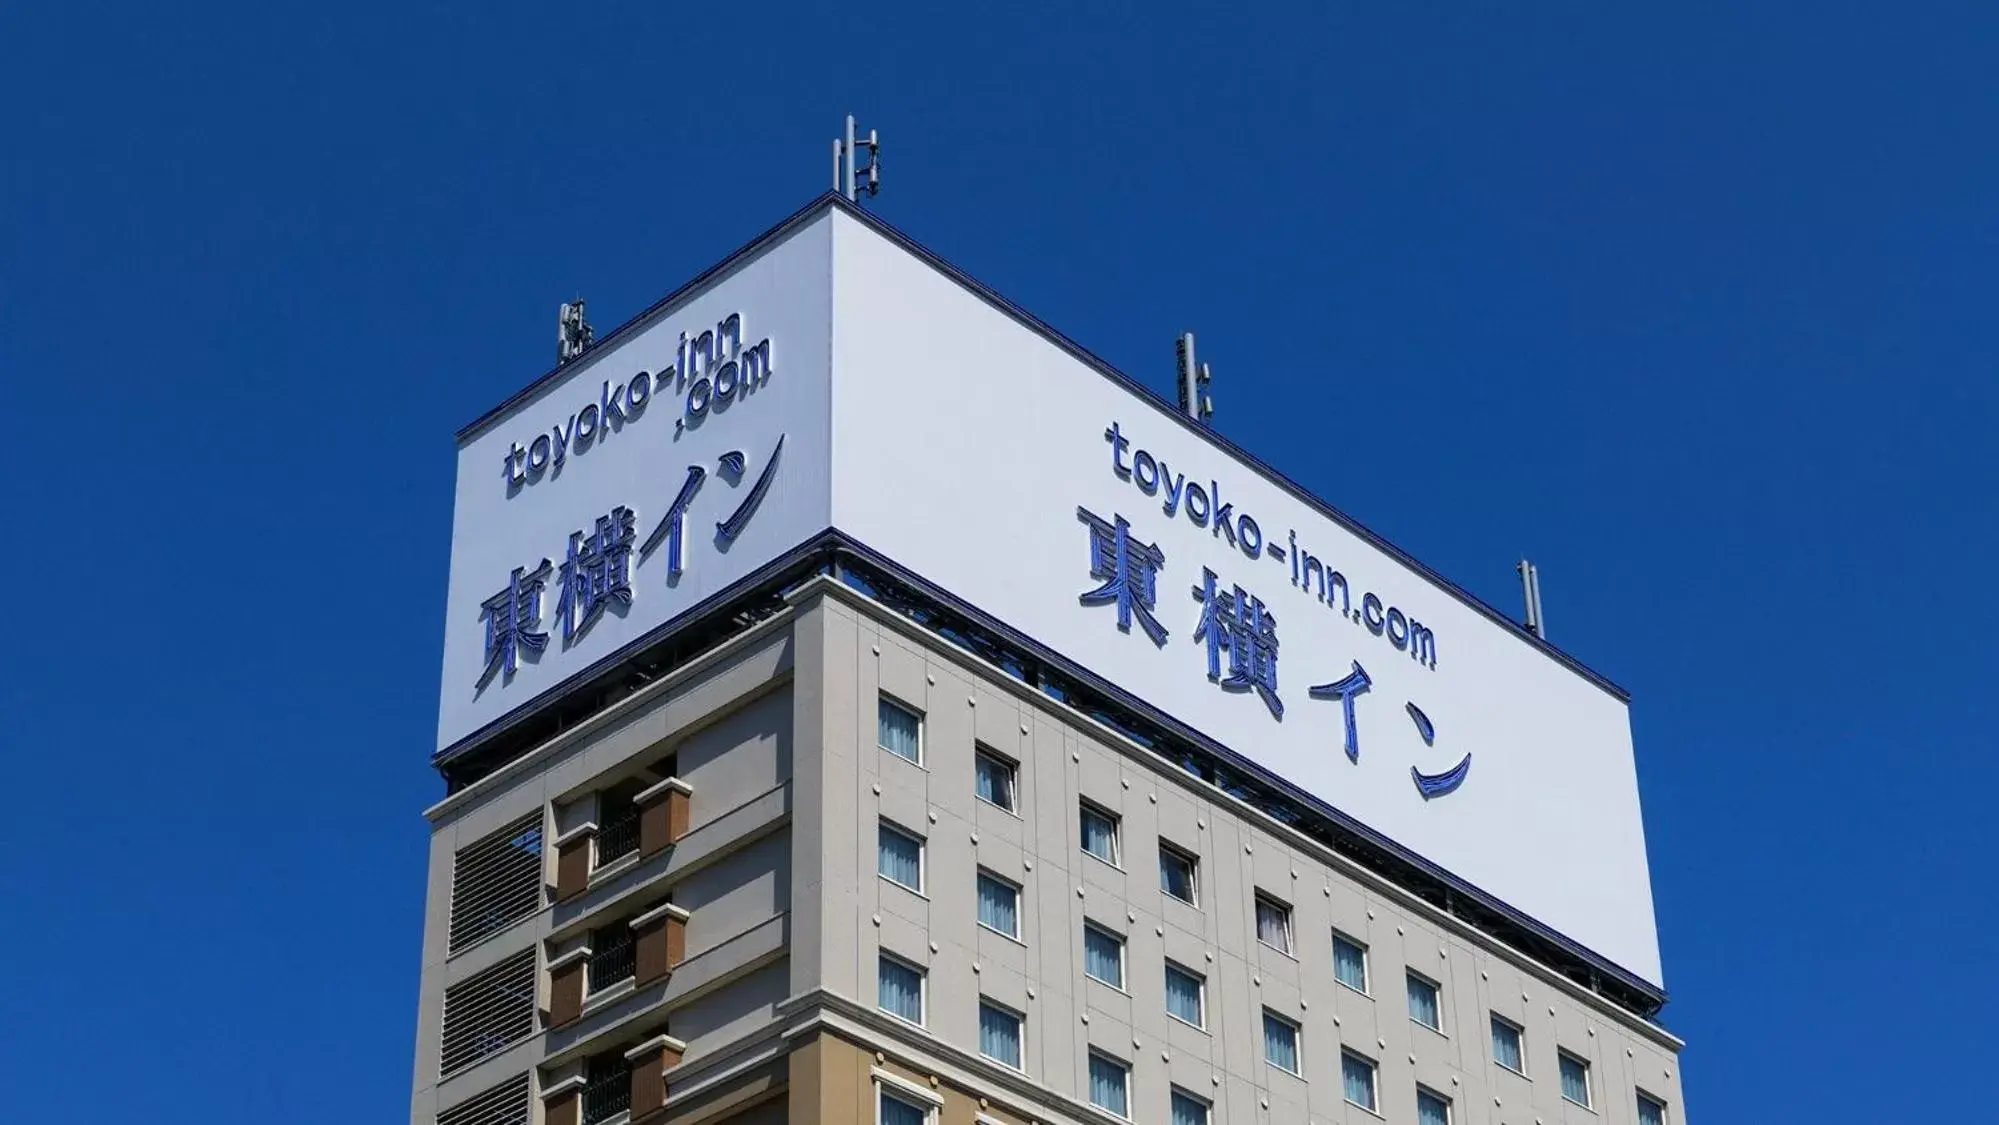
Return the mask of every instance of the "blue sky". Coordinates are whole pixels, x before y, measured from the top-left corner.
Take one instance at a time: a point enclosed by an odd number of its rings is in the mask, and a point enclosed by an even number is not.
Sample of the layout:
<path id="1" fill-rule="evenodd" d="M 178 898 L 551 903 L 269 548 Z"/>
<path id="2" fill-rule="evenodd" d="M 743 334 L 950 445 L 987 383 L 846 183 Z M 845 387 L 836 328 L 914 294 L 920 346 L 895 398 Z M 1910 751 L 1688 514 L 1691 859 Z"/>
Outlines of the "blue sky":
<path id="1" fill-rule="evenodd" d="M 1517 606 L 1513 560 L 1539 562 L 1552 638 L 1630 689 L 1674 1031 L 1686 1038 L 1686 1107 L 1696 1123 L 1960 1119 L 1995 1048 L 1992 759 L 1999 600 L 1994 595 L 1999 249 L 1999 11 L 1986 4 L 1476 5 L 1278 5 L 1250 13 L 1099 3 L 962 10 L 884 3 L 799 11 L 760 5 L 129 5 L 77 1 L 0 10 L 0 419 L 7 435 L 0 504 L 15 576 L 12 643 L 0 648 L 0 742 L 11 790 L 0 832 L 1 1047 L 14 1112 L 216 1122 L 395 1121 L 407 1116 L 424 857 L 453 466 L 452 431 L 548 367 L 556 303 L 583 294 L 602 328 L 639 310 L 825 187 L 828 142 L 848 110 L 884 133 L 884 216 L 1135 376 L 1169 388 L 1173 333 L 1193 328 L 1216 371 L 1220 429 L 1492 603 Z"/>

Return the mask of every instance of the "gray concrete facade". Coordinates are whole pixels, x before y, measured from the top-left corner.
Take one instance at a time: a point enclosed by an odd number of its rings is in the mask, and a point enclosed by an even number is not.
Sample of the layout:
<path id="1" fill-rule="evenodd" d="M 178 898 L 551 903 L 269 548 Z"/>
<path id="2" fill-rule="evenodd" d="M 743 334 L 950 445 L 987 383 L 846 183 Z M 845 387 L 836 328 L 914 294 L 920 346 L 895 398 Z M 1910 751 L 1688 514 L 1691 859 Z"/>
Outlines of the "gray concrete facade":
<path id="1" fill-rule="evenodd" d="M 525 1073 L 538 1093 L 568 1080 L 589 1055 L 665 1033 L 687 1046 L 669 1076 L 672 1120 L 735 1120 L 717 1092 L 782 1061 L 807 1038 L 832 1034 L 978 1104 L 965 1121 L 1076 1123 L 1116 1120 L 1088 1103 L 1091 1052 L 1129 1067 L 1129 1120 L 1166 1123 L 1175 1088 L 1210 1105 L 1212 1123 L 1416 1123 L 1418 1087 L 1447 1102 L 1452 1125 L 1635 1125 L 1641 1090 L 1683 1123 L 1677 1039 L 1654 1023 L 1608 1003 L 853 590 L 821 577 L 792 594 L 790 607 L 435 807 L 411 1121 L 419 1125 Z M 591 820 L 598 794 L 667 760 L 692 791 L 689 832 L 665 854 L 605 865 L 582 894 L 555 905 L 552 847 L 541 909 L 453 955 L 447 948 L 454 853 L 502 826 L 540 809 L 550 841 Z M 687 912 L 685 958 L 664 984 L 591 993 L 579 1020 L 548 1028 L 548 969 L 598 926 L 665 900 Z M 528 948 L 536 951 L 540 993 L 536 1032 L 446 1076 L 438 1071 L 444 990 Z M 920 1026 L 880 1011 L 877 974 L 883 953 L 922 970 L 926 985 Z M 1022 1064 L 1016 1069 L 980 1055 L 981 999 L 1022 1016 Z M 882 821 L 923 840 L 920 892 L 877 874 Z M 921 761 L 912 763 L 878 745 L 878 705 L 884 695 L 921 716 Z M 976 884 L 981 871 L 1019 888 L 1018 937 L 980 925 Z M 974 754 L 983 747 L 1017 769 L 1012 812 L 975 797 Z M 1204 980 L 1201 1027 L 1167 1014 L 1164 973 L 1169 961 Z M 1105 984 L 1084 973 L 1086 924 L 1122 941 L 1122 984 Z M 1078 813 L 1085 802 L 1117 819 L 1118 863 L 1085 853 Z M 1162 843 L 1197 863 L 1195 903 L 1162 892 L 1158 860 Z M 1298 1029 L 1297 1074 L 1265 1061 L 1265 1012 Z M 1257 940 L 1257 895 L 1289 908 L 1289 952 Z M 1366 949 L 1365 992 L 1334 979 L 1334 933 Z M 1521 1030 L 1524 1074 L 1496 1064 L 1490 1028 L 1495 1015 Z M 1374 1110 L 1347 1101 L 1343 1056 L 1374 1066 Z M 1410 1018 L 1408 974 L 1437 987 L 1440 1029 Z M 1590 1107 L 1564 1099 L 1560 1054 L 1586 1064 Z M 771 1101 L 747 1112 L 778 1120 Z"/>

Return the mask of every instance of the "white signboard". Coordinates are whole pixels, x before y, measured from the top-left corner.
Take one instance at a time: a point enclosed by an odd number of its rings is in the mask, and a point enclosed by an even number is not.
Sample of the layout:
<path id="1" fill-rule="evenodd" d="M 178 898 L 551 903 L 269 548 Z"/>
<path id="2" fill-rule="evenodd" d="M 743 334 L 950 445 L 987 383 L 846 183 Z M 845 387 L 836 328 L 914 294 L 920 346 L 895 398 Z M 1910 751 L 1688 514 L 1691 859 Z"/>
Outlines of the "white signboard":
<path id="1" fill-rule="evenodd" d="M 830 215 L 821 213 L 628 331 L 590 351 L 462 441 L 458 460 L 438 736 L 440 750 L 470 738 L 828 527 L 828 395 L 830 291 Z"/>
<path id="2" fill-rule="evenodd" d="M 1627 711 L 1622 701 L 1186 426 L 858 221 L 839 213 L 834 232 L 833 522 L 840 531 L 1652 984 L 1662 981 Z"/>

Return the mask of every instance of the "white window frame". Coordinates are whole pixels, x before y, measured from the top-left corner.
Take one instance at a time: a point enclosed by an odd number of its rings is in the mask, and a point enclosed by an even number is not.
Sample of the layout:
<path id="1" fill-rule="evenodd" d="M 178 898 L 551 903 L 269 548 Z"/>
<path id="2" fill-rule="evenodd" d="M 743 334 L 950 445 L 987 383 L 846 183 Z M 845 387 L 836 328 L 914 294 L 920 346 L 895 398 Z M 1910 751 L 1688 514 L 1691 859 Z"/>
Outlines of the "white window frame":
<path id="1" fill-rule="evenodd" d="M 1100 1112 L 1126 1120 L 1132 1120 L 1131 1111 L 1133 1099 L 1132 1080 L 1132 1064 L 1104 1051 L 1091 1047 L 1087 1049 L 1088 1057 L 1101 1059 L 1117 1068 L 1121 1074 L 1126 1110 L 1121 1113 L 1090 1100 L 1093 1084 L 1086 1062 L 1085 1081 L 1085 1102 Z"/>
<path id="2" fill-rule="evenodd" d="M 1086 979 L 1112 988 L 1120 992 L 1127 992 L 1125 982 L 1129 980 L 1128 944 L 1126 936 L 1086 918 L 1084 924 L 1086 945 L 1083 966 Z M 1115 941 L 1118 949 L 1119 982 L 1113 983 L 1090 974 L 1087 952 L 1087 934 L 1091 929 Z"/>
<path id="3" fill-rule="evenodd" d="M 913 765 L 923 766 L 926 758 L 925 735 L 925 724 L 923 712 L 886 692 L 878 692 L 878 717 L 877 744 L 879 749 L 905 761 L 912 761 Z M 916 731 L 916 756 L 913 761 L 904 757 L 880 741 L 879 706 L 887 706 L 903 712 L 914 719 Z"/>
<path id="4" fill-rule="evenodd" d="M 1189 876 L 1188 881 L 1192 897 L 1183 899 L 1166 890 L 1163 874 L 1161 880 L 1161 892 L 1169 898 L 1198 909 L 1200 900 L 1200 862 L 1197 854 L 1163 839 L 1158 842 L 1162 858 L 1168 855 L 1175 856 L 1187 864 Z"/>
<path id="5" fill-rule="evenodd" d="M 877 1011 L 898 1021 L 916 1027 L 927 1027 L 928 1005 L 928 977 L 927 968 L 913 961 L 882 948 L 878 953 Z M 918 998 L 918 1020 L 912 1021 L 881 1006 L 879 996 L 881 963 L 885 961 L 894 963 L 915 973 L 919 981 Z"/>
<path id="6" fill-rule="evenodd" d="M 1303 1028 L 1300 1022 L 1266 1006 L 1261 1009 L 1265 1021 L 1261 1027 L 1264 1043 L 1264 1060 L 1266 1064 L 1295 1077 L 1302 1077 L 1302 1066 L 1304 1054 L 1303 1040 Z M 1269 1023 L 1272 1019 L 1291 1028 L 1293 1053 L 1297 1069 L 1287 1068 L 1270 1059 Z"/>
<path id="7" fill-rule="evenodd" d="M 1213 1119 L 1213 1102 L 1182 1087 L 1175 1085 L 1169 1087 L 1169 1122 L 1171 1118 L 1172 1101 L 1176 1097 L 1183 1097 L 1201 1107 L 1203 1125 L 1212 1125 Z"/>
<path id="8" fill-rule="evenodd" d="M 1027 1045 L 1025 1039 L 1025 1013 L 1011 1006 L 982 995 L 978 998 L 981 1009 L 989 1007 L 1012 1017 L 1016 1024 L 1016 1038 L 1020 1057 L 1018 1063 L 1011 1063 L 987 1054 L 983 1050 L 982 1028 L 979 1050 L 980 1057 L 1025 1074 L 1025 1064 L 1027 1057 Z"/>
<path id="9" fill-rule="evenodd" d="M 1342 1065 L 1341 1076 L 1341 1092 L 1343 1100 L 1364 1110 L 1379 1116 L 1380 1097 L 1380 1081 L 1379 1062 L 1352 1050 L 1343 1048 L 1341 1052 Z M 1363 1064 L 1368 1068 L 1369 1080 L 1369 1093 L 1373 1106 L 1354 1101 L 1346 1097 L 1345 1078 L 1345 1065 L 1348 1058 Z"/>
<path id="10" fill-rule="evenodd" d="M 1164 963 L 1164 975 L 1177 972 L 1195 981 L 1199 1023 L 1191 1023 L 1173 1012 L 1169 1005 L 1166 1010 L 1167 1016 L 1177 1022 L 1205 1031 L 1206 1009 L 1206 977 L 1178 962 L 1168 959 Z"/>
<path id="11" fill-rule="evenodd" d="M 935 1125 L 944 1105 L 942 1097 L 914 1082 L 877 1067 L 871 1067 L 871 1075 L 876 1091 L 874 1102 L 874 1119 L 877 1125 L 881 1125 L 880 1107 L 882 1096 L 886 1094 L 907 1105 L 924 1110 L 926 1125 Z"/>
<path id="12" fill-rule="evenodd" d="M 1334 978 L 1336 983 L 1361 995 L 1372 998 L 1371 988 L 1372 976 L 1368 945 L 1358 940 L 1341 930 L 1333 929 L 1332 934 L 1334 945 Z M 1358 950 L 1360 954 L 1361 976 L 1361 986 L 1357 988 L 1348 982 L 1341 979 L 1338 972 L 1338 945 L 1343 942 Z"/>
<path id="13" fill-rule="evenodd" d="M 1291 904 L 1259 889 L 1254 892 L 1252 923 L 1258 943 L 1289 956 L 1295 956 L 1296 943 L 1295 912 Z M 1286 947 L 1272 945 L 1263 939 L 1261 926 L 1257 923 L 1255 908 L 1266 903 L 1281 911 Z"/>
<path id="14" fill-rule="evenodd" d="M 1498 1060 L 1496 1052 L 1489 1044 L 1489 1051 L 1493 1064 L 1499 1066 L 1504 1071 L 1524 1077 L 1528 1075 L 1527 1045 L 1524 1026 L 1495 1012 L 1491 1012 L 1489 1028 L 1493 1024 L 1502 1025 L 1512 1030 L 1519 1048 L 1520 1066 L 1517 1070 Z"/>
<path id="15" fill-rule="evenodd" d="M 1420 1102 L 1423 1097 L 1427 1096 L 1436 1100 L 1444 1106 L 1445 1114 L 1445 1125 L 1451 1125 L 1455 1117 L 1453 1099 L 1429 1087 L 1419 1083 L 1417 1087 L 1417 1096 L 1419 1104 L 1419 1112 L 1418 1116 L 1420 1121 Z"/>
<path id="16" fill-rule="evenodd" d="M 976 867 L 975 872 L 975 913 L 977 905 L 977 879 L 989 879 L 1012 890 L 1014 895 L 1013 909 L 1015 932 L 1009 933 L 998 929 L 986 923 L 983 918 L 975 918 L 976 923 L 980 928 L 1018 942 L 1022 940 L 1020 932 L 1023 924 L 1023 886 L 984 867 Z"/>
<path id="17" fill-rule="evenodd" d="M 975 800 L 1019 818 L 1020 791 L 1019 782 L 1019 763 L 983 744 L 975 744 L 975 777 L 974 794 Z M 1011 807 L 997 804 L 978 794 L 976 779 L 977 761 L 980 757 L 999 764 L 1007 770 L 1010 782 L 1009 791 L 1013 802 Z"/>
<path id="18" fill-rule="evenodd" d="M 879 829 L 891 832 L 915 843 L 918 851 L 918 885 L 913 887 L 898 881 L 881 870 L 878 835 L 878 861 L 877 868 L 878 878 L 917 895 L 926 897 L 927 877 L 927 839 L 916 833 L 885 817 L 878 819 Z"/>
<path id="19" fill-rule="evenodd" d="M 1558 1061 L 1557 1082 L 1558 1090 L 1563 1100 L 1587 1109 L 1594 1109 L 1594 1090 L 1591 1075 L 1592 1068 L 1588 1059 L 1572 1051 L 1558 1047 Z M 1568 1096 L 1560 1065 L 1563 1060 L 1571 1061 L 1581 1067 L 1585 1100 L 1578 1101 Z"/>
<path id="20" fill-rule="evenodd" d="M 1666 1100 L 1649 1092 L 1642 1087 L 1635 1090 L 1635 1103 L 1649 1103 L 1658 1108 L 1660 1125 L 1670 1125 L 1671 1120 L 1669 1110 L 1669 1106 Z"/>
<path id="21" fill-rule="evenodd" d="M 1082 798 L 1079 802 L 1079 848 L 1085 854 L 1122 872 L 1123 849 L 1122 830 L 1122 817 L 1091 801 Z M 1111 857 L 1107 859 L 1088 849 L 1082 840 L 1081 817 L 1092 812 L 1110 824 Z"/>
<path id="22" fill-rule="evenodd" d="M 1408 979 L 1419 982 L 1430 989 L 1434 997 L 1437 1021 L 1434 1025 L 1426 1023 L 1416 1018 L 1413 1012 L 1409 1013 L 1410 1021 L 1439 1034 L 1446 1034 L 1443 1027 L 1444 1013 L 1441 983 L 1411 968 L 1405 968 L 1405 991 Z"/>

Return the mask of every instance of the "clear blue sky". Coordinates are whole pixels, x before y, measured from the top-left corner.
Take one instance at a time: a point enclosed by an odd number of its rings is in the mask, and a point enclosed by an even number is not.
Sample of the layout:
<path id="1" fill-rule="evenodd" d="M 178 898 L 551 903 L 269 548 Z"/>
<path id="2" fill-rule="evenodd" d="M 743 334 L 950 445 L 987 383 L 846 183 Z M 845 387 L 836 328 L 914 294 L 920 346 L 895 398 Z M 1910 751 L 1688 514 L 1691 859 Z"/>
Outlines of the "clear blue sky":
<path id="1" fill-rule="evenodd" d="M 1218 373 L 1219 428 L 1494 604 L 1518 605 L 1511 564 L 1523 551 L 1541 563 L 1553 638 L 1630 689 L 1669 990 L 1695 1125 L 1977 1117 L 1995 1043 L 1994 732 L 1999 381 L 1999 11 L 1989 4 L 1505 5 L 1303 4 L 1232 17 L 1139 5 L 986 6 L 984 18 L 874 1 L 827 14 L 746 4 L 174 5 L 15 1 L 0 11 L 0 513 L 13 574 L 10 643 L 0 648 L 0 742 L 9 794 L 0 828 L 0 1068 L 14 1116 L 218 1122 L 389 1122 L 407 1116 L 434 719 L 456 429 L 549 366 L 556 303 L 584 294 L 600 327 L 615 325 L 823 189 L 829 141 L 849 109 L 885 134 L 884 216 L 1133 374 L 1168 388 L 1174 332 L 1192 328 Z"/>

